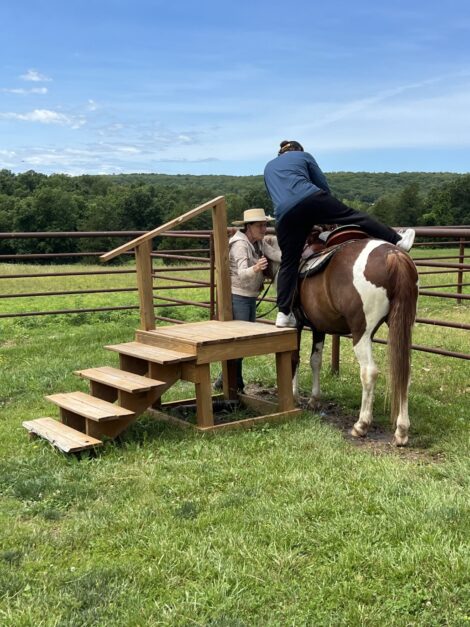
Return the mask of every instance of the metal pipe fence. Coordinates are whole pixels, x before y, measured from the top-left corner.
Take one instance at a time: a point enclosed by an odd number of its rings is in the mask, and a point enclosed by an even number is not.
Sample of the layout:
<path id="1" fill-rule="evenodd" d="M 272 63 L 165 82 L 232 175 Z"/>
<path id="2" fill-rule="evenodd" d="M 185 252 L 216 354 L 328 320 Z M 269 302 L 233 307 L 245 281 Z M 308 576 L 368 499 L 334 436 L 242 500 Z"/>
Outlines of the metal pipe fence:
<path id="1" fill-rule="evenodd" d="M 55 253 L 0 254 L 0 318 L 20 318 L 32 316 L 61 315 L 132 310 L 139 310 L 136 286 L 96 287 L 91 283 L 106 275 L 117 281 L 125 281 L 127 275 L 136 274 L 132 252 L 124 260 L 125 267 L 73 269 L 73 265 L 82 259 L 90 266 L 92 257 L 98 258 L 103 251 L 88 250 L 69 252 L 63 251 Z M 181 323 L 186 321 L 168 313 L 182 307 L 204 310 L 211 319 L 217 317 L 217 304 L 215 280 L 214 248 L 212 231 L 174 231 L 165 233 L 164 238 L 178 238 L 179 247 L 154 250 L 151 255 L 156 319 L 164 322 Z M 470 282 L 466 281 L 470 267 L 470 227 L 417 227 L 417 240 L 413 252 L 413 258 L 419 272 L 421 286 L 419 292 L 418 312 L 423 299 L 445 299 L 464 308 L 468 308 Z M 86 240 L 110 238 L 127 240 L 145 233 L 141 231 L 101 231 L 97 232 L 80 232 L 0 233 L 0 241 L 17 239 L 52 240 L 79 238 Z M 84 297 L 97 294 L 111 297 L 105 306 L 81 306 L 52 308 L 55 299 L 73 296 Z M 418 316 L 416 325 L 430 325 L 461 332 L 470 332 L 470 324 L 458 321 L 433 319 Z M 470 354 L 440 347 L 415 345 L 414 350 L 469 360 Z M 65 277 L 69 280 L 82 277 L 90 284 L 80 288 L 54 289 L 54 278 Z M 22 283 L 51 278 L 51 289 L 43 291 L 26 287 L 22 290 Z M 339 369 L 339 338 L 334 338 L 332 353 L 332 369 Z M 6 302 L 23 302 L 31 298 L 31 304 L 10 312 L 2 305 Z M 133 300 L 122 305 L 112 301 L 112 295 L 129 293 Z M 426 276 L 447 275 L 443 283 L 426 285 Z M 196 291 L 198 298 L 177 298 L 178 290 Z M 49 298 L 50 311 L 37 305 Z M 264 299 L 267 304 L 275 304 L 275 299 L 270 296 Z M 70 268 L 64 268 L 63 263 L 68 259 Z M 444 246 L 447 251 L 441 256 L 439 252 Z M 27 263 L 27 269 L 15 267 Z M 376 343 L 387 343 L 383 340 L 375 339 Z M 189 243 L 188 249 L 179 241 Z M 455 254 L 449 253 L 449 247 Z"/>

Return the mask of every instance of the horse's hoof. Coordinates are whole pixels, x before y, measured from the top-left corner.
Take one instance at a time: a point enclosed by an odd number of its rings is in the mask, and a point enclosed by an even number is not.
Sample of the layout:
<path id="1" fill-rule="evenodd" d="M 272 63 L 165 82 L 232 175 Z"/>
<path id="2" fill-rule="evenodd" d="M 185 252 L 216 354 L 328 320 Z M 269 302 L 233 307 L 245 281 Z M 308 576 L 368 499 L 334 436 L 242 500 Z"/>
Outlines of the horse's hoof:
<path id="1" fill-rule="evenodd" d="M 407 445 L 408 441 L 408 436 L 398 436 L 395 434 L 393 438 L 392 443 L 393 446 L 402 447 Z"/>
<path id="2" fill-rule="evenodd" d="M 350 433 L 352 437 L 357 438 L 362 438 L 366 437 L 367 433 L 367 430 L 365 429 L 360 428 L 355 425 L 351 429 Z"/>
<path id="3" fill-rule="evenodd" d="M 313 411 L 317 411 L 320 407 L 320 403 L 319 399 L 314 398 L 310 398 L 307 404 L 307 408 Z"/>

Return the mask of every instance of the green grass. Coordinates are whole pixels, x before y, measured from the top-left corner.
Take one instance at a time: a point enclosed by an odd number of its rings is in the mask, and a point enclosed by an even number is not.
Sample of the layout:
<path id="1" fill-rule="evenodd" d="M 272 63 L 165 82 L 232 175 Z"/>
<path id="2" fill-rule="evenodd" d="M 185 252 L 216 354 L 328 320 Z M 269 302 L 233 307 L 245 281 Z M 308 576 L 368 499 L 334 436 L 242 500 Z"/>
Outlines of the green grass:
<path id="1" fill-rule="evenodd" d="M 426 626 L 470 625 L 470 513 L 469 362 L 415 352 L 410 407 L 412 425 L 409 451 L 355 446 L 321 416 L 308 412 L 289 423 L 209 436 L 179 430 L 145 416 L 127 431 L 121 442 L 107 443 L 98 456 L 66 457 L 42 441 L 29 441 L 21 421 L 58 412 L 43 397 L 57 391 L 86 390 L 85 382 L 73 376 L 73 369 L 117 363 L 117 356 L 102 348 L 105 344 L 131 340 L 139 321 L 137 312 L 107 312 L 95 314 L 0 320 L 0 624 L 9 626 L 196 625 L 226 627 L 304 625 Z M 357 366 L 347 339 L 341 346 L 341 374 L 332 377 L 325 362 L 322 380 L 325 400 L 336 403 L 345 414 L 356 414 L 361 400 Z M 418 325 L 416 343 L 449 346 L 468 353 L 468 340 L 464 333 Z M 420 316 L 468 321 L 468 307 L 434 299 L 422 299 Z M 245 379 L 268 388 L 275 385 L 273 358 L 268 356 L 245 360 Z M 390 435 L 385 378 L 380 376 L 376 401 L 375 423 Z M 308 333 L 304 341 L 301 386 L 306 394 L 309 388 Z M 192 394 L 189 383 L 170 389 L 170 399 Z M 376 358 L 382 371 L 386 370 L 385 349 L 377 345 Z M 32 306 L 26 299 L 15 299 L 15 311 Z M 41 290 L 39 278 L 31 291 Z"/>

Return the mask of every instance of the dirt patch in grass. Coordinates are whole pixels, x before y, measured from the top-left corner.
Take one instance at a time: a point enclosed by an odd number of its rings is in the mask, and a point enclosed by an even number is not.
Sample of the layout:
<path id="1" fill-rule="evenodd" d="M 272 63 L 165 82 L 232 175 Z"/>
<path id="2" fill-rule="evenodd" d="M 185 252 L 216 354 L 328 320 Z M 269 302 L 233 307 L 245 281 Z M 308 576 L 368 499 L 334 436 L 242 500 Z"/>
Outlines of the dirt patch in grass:
<path id="1" fill-rule="evenodd" d="M 300 407 L 304 410 L 320 416 L 321 421 L 340 431 L 344 438 L 354 446 L 365 450 L 374 455 L 393 455 L 408 461 L 427 463 L 439 463 L 445 461 L 444 453 L 434 452 L 408 444 L 405 448 L 392 445 L 393 433 L 393 428 L 391 424 L 387 427 L 373 422 L 366 438 L 356 438 L 351 435 L 351 430 L 358 417 L 347 412 L 337 404 L 330 401 L 320 402 L 314 413 L 308 406 L 309 397 L 305 396 L 300 398 Z M 275 402 L 277 398 L 277 388 L 263 388 L 257 385 L 250 385 L 245 388 L 245 393 L 267 400 Z"/>
<path id="2" fill-rule="evenodd" d="M 256 417 L 256 413 L 248 408 L 242 406 L 239 401 L 225 401 L 222 400 L 213 402 L 213 409 L 214 425 L 219 425 L 242 420 L 246 418 Z M 196 425 L 196 414 L 197 408 L 195 403 L 192 403 L 165 409 L 165 413 L 192 424 Z"/>

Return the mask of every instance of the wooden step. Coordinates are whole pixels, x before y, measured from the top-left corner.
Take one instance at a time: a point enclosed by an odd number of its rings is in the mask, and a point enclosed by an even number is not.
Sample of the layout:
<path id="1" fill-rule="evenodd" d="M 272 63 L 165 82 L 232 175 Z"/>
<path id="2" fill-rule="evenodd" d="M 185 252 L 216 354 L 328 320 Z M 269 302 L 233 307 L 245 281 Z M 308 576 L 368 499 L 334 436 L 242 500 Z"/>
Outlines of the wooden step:
<path id="1" fill-rule="evenodd" d="M 137 342 L 122 343 L 124 344 L 110 345 L 106 346 L 105 348 L 119 353 L 154 363 L 165 365 L 191 361 L 196 359 L 195 355 L 149 345 Z"/>
<path id="2" fill-rule="evenodd" d="M 74 372 L 79 376 L 129 393 L 144 392 L 168 385 L 164 382 L 160 381 L 118 369 L 104 366 L 104 367 L 86 369 Z"/>
<path id="3" fill-rule="evenodd" d="M 94 438 L 76 430 L 50 417 L 45 417 L 23 422 L 23 427 L 27 429 L 29 433 L 43 438 L 47 440 L 56 447 L 65 452 L 76 452 L 100 446 L 103 444 L 101 440 Z"/>
<path id="4" fill-rule="evenodd" d="M 73 413 L 97 422 L 113 420 L 123 417 L 127 417 L 134 416 L 134 412 L 114 404 L 84 393 L 78 391 L 70 393 L 62 393 L 46 396 L 46 398 L 60 407 Z"/>

